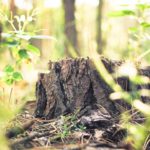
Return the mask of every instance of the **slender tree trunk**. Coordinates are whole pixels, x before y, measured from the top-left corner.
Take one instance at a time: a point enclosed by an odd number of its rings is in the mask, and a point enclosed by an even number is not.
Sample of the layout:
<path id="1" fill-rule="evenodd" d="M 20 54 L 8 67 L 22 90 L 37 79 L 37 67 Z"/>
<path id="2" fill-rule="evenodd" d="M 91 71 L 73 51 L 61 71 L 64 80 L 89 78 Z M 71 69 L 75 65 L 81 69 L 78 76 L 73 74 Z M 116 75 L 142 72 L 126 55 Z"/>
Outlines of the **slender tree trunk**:
<path id="1" fill-rule="evenodd" d="M 44 55 L 44 48 L 46 47 L 43 47 L 45 41 L 46 41 L 48 40 L 40 39 L 31 39 L 31 43 L 37 47 L 39 48 L 40 52 L 40 58 L 44 58 L 45 60 L 45 56 L 49 56 L 48 55 Z M 45 29 L 47 30 L 42 30 L 37 34 L 45 35 L 45 34 L 44 32 L 48 30 L 46 29 L 50 29 L 46 27 L 43 25 L 49 26 L 48 20 L 50 19 L 47 19 L 43 21 L 43 19 L 35 19 L 34 23 L 33 21 L 33 26 L 40 26 L 41 29 Z M 33 8 L 38 8 L 38 6 L 44 6 L 44 1 L 42 0 L 33 0 L 32 3 Z M 48 15 L 52 15 L 47 13 L 46 12 L 46 16 L 45 17 L 45 13 L 44 11 L 44 16 L 43 13 L 40 15 L 40 18 L 42 18 L 41 16 L 42 14 L 45 18 L 49 18 Z M 38 17 L 36 16 L 35 16 L 36 18 Z M 50 47 L 49 49 L 51 49 Z"/>
<path id="2" fill-rule="evenodd" d="M 65 42 L 66 50 L 67 55 L 71 55 L 69 54 L 70 52 L 69 48 L 70 46 L 73 47 L 77 54 L 79 54 L 78 49 L 77 34 L 76 26 L 75 21 L 75 0 L 63 0 L 64 13 L 65 21 L 65 32 L 66 38 Z"/>
<path id="3" fill-rule="evenodd" d="M 102 42 L 102 12 L 103 4 L 103 0 L 99 0 L 99 3 L 97 9 L 97 14 L 96 23 L 97 29 L 96 27 L 97 31 L 96 33 L 97 33 L 96 37 L 97 45 L 97 49 L 98 53 L 102 54 L 102 45 L 103 47 Z"/>
<path id="4" fill-rule="evenodd" d="M 10 12 L 12 13 L 12 17 L 13 16 L 17 15 L 17 7 L 15 5 L 15 0 L 10 0 L 10 6 L 9 4 L 10 10 Z M 18 24 L 15 18 L 14 23 L 14 25 L 17 30 L 18 28 Z"/>
<path id="5" fill-rule="evenodd" d="M 2 24 L 0 22 L 0 44 L 2 40 L 2 34 L 1 36 L 2 32 Z"/>

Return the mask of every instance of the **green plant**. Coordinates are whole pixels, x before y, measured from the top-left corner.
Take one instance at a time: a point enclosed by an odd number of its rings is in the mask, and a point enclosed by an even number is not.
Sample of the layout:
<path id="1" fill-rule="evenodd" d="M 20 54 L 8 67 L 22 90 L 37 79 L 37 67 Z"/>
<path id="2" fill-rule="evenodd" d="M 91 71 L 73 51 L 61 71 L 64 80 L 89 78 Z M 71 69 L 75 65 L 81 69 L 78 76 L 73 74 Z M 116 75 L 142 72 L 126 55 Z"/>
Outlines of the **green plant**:
<path id="1" fill-rule="evenodd" d="M 133 110 L 136 110 L 140 112 L 145 118 L 145 120 L 143 124 L 133 123 L 130 119 L 132 118 L 131 114 L 127 114 L 123 119 L 124 124 L 121 124 L 128 130 L 128 134 L 127 141 L 131 143 L 133 147 L 137 150 L 146 149 L 147 142 L 149 138 L 149 134 L 150 128 L 149 126 L 150 122 L 150 105 L 146 104 L 141 101 L 141 93 L 145 94 L 149 93 L 149 89 L 148 91 L 144 90 L 140 90 L 138 91 L 136 87 L 137 84 L 146 84 L 150 83 L 150 81 L 148 77 L 138 75 L 137 66 L 137 61 L 139 61 L 150 53 L 149 46 L 147 44 L 149 37 L 148 33 L 149 33 L 150 24 L 147 19 L 146 16 L 146 12 L 150 9 L 150 5 L 146 3 L 136 3 L 134 9 L 125 9 L 110 13 L 109 15 L 112 17 L 119 17 L 132 16 L 134 20 L 135 18 L 136 24 L 136 25 L 132 27 L 129 27 L 129 44 L 128 46 L 129 54 L 132 58 L 130 62 L 125 63 L 117 72 L 115 77 L 121 76 L 125 76 L 129 78 L 132 85 L 132 87 L 131 85 L 132 90 L 131 92 L 127 92 L 122 89 L 119 85 L 115 83 L 114 78 L 109 74 L 101 61 L 99 56 L 96 52 L 94 53 L 93 54 L 93 60 L 96 67 L 101 75 L 107 83 L 111 86 L 114 91 L 115 92 L 109 96 L 113 99 L 123 99 L 133 107 Z"/>
<path id="2" fill-rule="evenodd" d="M 0 77 L 0 81 L 5 83 L 9 86 L 6 87 L 12 87 L 10 92 L 9 97 L 7 97 L 1 96 L 2 95 L 4 95 L 4 91 L 5 85 L 4 88 L 2 84 L 1 88 L 3 89 L 3 93 L 1 93 L 0 103 L 0 140 L 0 149 L 9 149 L 8 146 L 7 140 L 6 140 L 4 135 L 5 133 L 5 129 L 10 120 L 11 120 L 15 117 L 16 113 L 18 113 L 20 106 L 23 104 L 19 102 L 20 105 L 16 105 L 11 102 L 10 103 L 12 92 L 13 92 L 13 88 L 16 83 L 22 80 L 23 80 L 22 65 L 25 63 L 32 63 L 33 58 L 34 60 L 34 55 L 40 56 L 40 51 L 38 48 L 31 44 L 30 39 L 35 38 L 39 39 L 40 38 L 50 38 L 45 36 L 36 35 L 36 32 L 28 32 L 28 27 L 30 23 L 34 21 L 35 17 L 36 14 L 37 16 L 37 12 L 38 11 L 34 10 L 30 13 L 29 11 L 26 15 L 16 16 L 12 16 L 12 13 L 9 17 L 1 11 L 0 12 L 0 16 L 2 19 L 3 23 L 4 23 L 10 26 L 6 28 L 10 30 L 6 30 L 5 33 L 2 33 L 2 40 L 0 44 L 0 49 L 4 51 L 9 50 L 11 58 L 11 61 L 5 65 L 3 70 L 2 73 L 3 76 Z M 17 22 L 17 26 L 16 28 L 16 24 Z"/>
<path id="3" fill-rule="evenodd" d="M 129 19 L 130 20 L 131 18 L 133 22 L 134 21 L 134 24 L 132 21 L 130 24 L 132 25 L 128 27 L 128 46 L 127 48 L 128 58 L 134 59 L 134 61 L 139 61 L 144 57 L 146 56 L 149 60 L 148 54 L 150 53 L 149 40 L 150 27 L 148 11 L 150 10 L 150 4 L 139 0 L 137 0 L 136 3 L 131 6 L 132 5 L 122 5 L 122 9 L 120 10 L 109 13 L 109 16 L 112 17 L 125 17 Z"/>
<path id="4" fill-rule="evenodd" d="M 146 104 L 141 101 L 141 92 L 143 96 L 143 94 L 147 94 L 147 91 L 143 90 L 139 90 L 139 91 L 135 88 L 137 84 L 145 84 L 150 83 L 150 79 L 144 76 L 139 76 L 137 73 L 137 72 L 134 74 L 130 74 L 130 72 L 126 72 L 129 74 L 119 74 L 119 70 L 117 73 L 117 77 L 116 74 L 113 79 L 113 76 L 109 74 L 101 61 L 99 56 L 95 51 L 95 54 L 93 56 L 93 61 L 97 69 L 101 76 L 112 89 L 115 92 L 110 95 L 111 100 L 122 99 L 132 106 L 132 109 L 135 110 L 140 111 L 138 112 L 142 113 L 145 118 L 145 120 L 143 124 L 133 123 L 131 117 L 132 119 L 132 114 L 126 113 L 121 114 L 125 116 L 123 119 L 123 122 L 125 123 L 122 124 L 123 128 L 126 128 L 128 132 L 127 142 L 131 143 L 133 147 L 137 150 L 145 149 L 144 148 L 144 142 L 145 144 L 148 136 L 149 138 L 149 134 L 150 128 L 149 126 L 150 122 L 150 117 L 149 119 L 150 113 L 150 105 Z M 127 77 L 129 78 L 132 85 L 132 90 L 131 92 L 127 92 L 122 89 L 114 80 L 114 78 L 118 77 L 118 75 Z M 125 70 L 129 69 L 129 66 L 128 65 L 126 66 L 127 65 L 123 66 L 123 70 Z M 131 71 L 135 72 L 134 71 L 136 68 L 133 67 Z M 129 65 L 132 66 L 133 61 Z"/>
<path id="5" fill-rule="evenodd" d="M 77 112 L 78 114 L 79 110 L 76 110 L 78 111 L 73 114 L 71 114 L 67 116 L 61 116 L 59 124 L 59 131 L 60 129 L 59 135 L 62 140 L 63 140 L 73 133 L 75 131 L 81 131 L 81 132 L 85 130 L 87 128 L 83 125 L 78 123 Z"/>
<path id="6" fill-rule="evenodd" d="M 30 15 L 29 11 L 26 16 L 24 15 L 18 16 L 14 16 L 14 19 L 12 15 L 11 14 L 10 18 L 6 15 L 1 12 L 0 15 L 11 27 L 13 30 L 14 31 L 9 31 L 6 33 L 4 33 L 2 34 L 3 40 L 1 44 L 1 48 L 5 49 L 10 51 L 11 56 L 13 59 L 14 60 L 10 63 L 12 64 L 7 64 L 4 68 L 4 76 L 3 78 L 6 83 L 10 85 L 11 85 L 15 82 L 22 80 L 23 78 L 21 71 L 21 67 L 22 63 L 27 63 L 31 62 L 33 58 L 32 57 L 31 55 L 35 54 L 38 56 L 40 56 L 40 50 L 36 47 L 31 44 L 30 39 L 32 38 L 36 38 L 34 31 L 32 32 L 27 32 L 27 26 L 36 18 L 34 18 L 37 13 L 36 9 L 32 11 Z M 17 23 L 18 27 L 15 26 L 15 20 Z"/>
<path id="7" fill-rule="evenodd" d="M 19 109 L 19 107 L 13 108 L 15 107 L 12 107 L 8 104 L 7 106 L 6 103 L 4 103 L 0 102 L 0 149 L 7 150 L 9 149 L 7 139 L 6 141 L 5 133 L 6 127 L 9 123 L 11 119 L 12 120 L 18 111 Z"/>

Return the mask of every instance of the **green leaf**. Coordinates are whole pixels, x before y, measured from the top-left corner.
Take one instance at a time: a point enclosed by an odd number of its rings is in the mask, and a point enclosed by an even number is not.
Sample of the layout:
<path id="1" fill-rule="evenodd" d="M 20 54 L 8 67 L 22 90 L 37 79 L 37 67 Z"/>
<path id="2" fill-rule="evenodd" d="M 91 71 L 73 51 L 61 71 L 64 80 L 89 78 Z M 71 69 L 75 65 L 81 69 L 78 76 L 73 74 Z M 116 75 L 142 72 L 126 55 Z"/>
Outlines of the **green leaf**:
<path id="1" fill-rule="evenodd" d="M 150 5 L 148 4 L 137 4 L 136 7 L 143 11 L 146 9 L 149 9 L 150 7 Z"/>
<path id="2" fill-rule="evenodd" d="M 141 24 L 143 28 L 150 28 L 150 23 L 144 22 L 141 23 Z"/>
<path id="3" fill-rule="evenodd" d="M 34 39 L 42 39 L 55 40 L 56 42 L 56 38 L 52 37 L 54 36 L 42 35 L 35 35 L 31 37 Z"/>
<path id="4" fill-rule="evenodd" d="M 145 76 L 141 76 L 137 75 L 138 76 L 131 77 L 131 81 L 136 84 L 149 84 L 149 78 Z"/>
<path id="5" fill-rule="evenodd" d="M 14 72 L 14 68 L 10 65 L 7 65 L 4 69 L 5 74 L 6 73 L 10 73 Z"/>
<path id="6" fill-rule="evenodd" d="M 8 79 L 5 79 L 5 83 L 9 85 L 12 85 L 14 83 L 14 79 L 10 78 L 6 78 Z"/>
<path id="7" fill-rule="evenodd" d="M 15 35 L 19 38 L 23 39 L 28 41 L 29 39 L 30 41 L 31 37 L 30 35 L 19 34 Z"/>
<path id="8" fill-rule="evenodd" d="M 129 30 L 130 32 L 134 33 L 138 32 L 139 29 L 136 27 L 130 27 Z"/>
<path id="9" fill-rule="evenodd" d="M 9 38 L 13 36 L 12 34 L 8 33 L 3 33 L 0 35 L 4 38 Z"/>
<path id="10" fill-rule="evenodd" d="M 13 78 L 15 81 L 19 81 L 23 79 L 22 75 L 20 74 L 22 73 L 16 72 L 13 73 Z"/>
<path id="11" fill-rule="evenodd" d="M 15 40 L 6 40 L 8 41 L 4 41 L 4 44 L 8 45 L 8 47 L 15 47 L 20 44 L 19 43 L 19 42 Z"/>
<path id="12" fill-rule="evenodd" d="M 27 50 L 23 49 L 22 49 L 18 51 L 19 57 L 22 59 L 28 59 L 29 57 L 28 52 L 27 54 Z"/>
<path id="13" fill-rule="evenodd" d="M 30 44 L 28 44 L 27 47 L 28 50 L 34 53 L 39 56 L 40 56 L 40 50 L 36 47 Z"/>
<path id="14" fill-rule="evenodd" d="M 135 15 L 135 12 L 131 10 L 122 10 L 118 11 L 115 11 L 108 14 L 110 17 L 120 17 L 127 16 L 131 16 Z"/>

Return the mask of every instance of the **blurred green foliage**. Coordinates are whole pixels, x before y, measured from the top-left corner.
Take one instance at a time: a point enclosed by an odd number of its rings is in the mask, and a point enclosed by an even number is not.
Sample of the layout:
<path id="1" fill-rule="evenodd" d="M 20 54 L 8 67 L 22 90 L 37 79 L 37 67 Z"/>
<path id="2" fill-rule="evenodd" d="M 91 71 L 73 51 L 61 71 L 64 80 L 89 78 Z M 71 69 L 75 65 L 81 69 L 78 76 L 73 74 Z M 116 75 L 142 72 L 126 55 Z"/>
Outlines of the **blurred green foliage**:
<path id="1" fill-rule="evenodd" d="M 7 33 L 2 33 L 1 49 L 4 49 L 5 51 L 9 51 L 12 58 L 12 59 L 11 63 L 5 62 L 6 64 L 1 72 L 3 74 L 0 78 L 1 82 L 3 82 L 3 81 L 11 87 L 11 91 L 10 92 L 9 97 L 5 97 L 7 99 L 5 99 L 3 95 L 2 98 L 0 98 L 0 135 L 0 149 L 8 149 L 6 142 L 5 136 L 5 129 L 9 122 L 11 120 L 14 118 L 19 109 L 18 104 L 15 106 L 10 101 L 14 87 L 13 87 L 16 82 L 23 80 L 23 77 L 21 69 L 22 64 L 26 61 L 30 61 L 34 58 L 30 57 L 30 53 L 36 54 L 36 55 L 40 56 L 40 50 L 36 47 L 31 44 L 29 40 L 34 37 L 35 38 L 37 37 L 36 36 L 34 32 L 30 33 L 25 30 L 28 25 L 33 19 L 35 12 L 34 10 L 31 14 L 27 12 L 27 15 L 15 16 L 10 15 L 10 18 L 5 14 L 1 11 L 0 14 L 1 18 L 9 24 L 13 30 L 7 29 L 9 30 L 5 32 Z M 15 26 L 15 18 L 17 21 L 18 28 L 16 27 Z M 2 86 L 2 89 L 6 88 L 8 87 Z M 2 96 L 3 94 L 4 96 L 4 90 L 3 89 Z"/>
<path id="2" fill-rule="evenodd" d="M 98 70 L 101 75 L 109 85 L 113 88 L 114 92 L 109 96 L 113 99 L 123 99 L 128 103 L 131 105 L 133 110 L 142 113 L 144 116 L 145 120 L 143 124 L 139 124 L 134 122 L 132 122 L 132 112 L 131 114 L 127 113 L 122 114 L 123 118 L 122 118 L 124 123 L 122 124 L 124 128 L 126 128 L 128 132 L 128 135 L 126 139 L 126 142 L 130 143 L 136 150 L 146 149 L 147 144 L 149 135 L 150 127 L 149 128 L 150 122 L 150 105 L 146 104 L 141 101 L 141 92 L 138 91 L 136 87 L 137 84 L 149 84 L 150 82 L 149 78 L 148 78 L 144 76 L 139 76 L 137 73 L 137 65 L 136 67 L 137 62 L 142 60 L 144 58 L 145 61 L 145 57 L 150 58 L 149 55 L 150 51 L 150 47 L 149 43 L 147 46 L 147 44 L 149 40 L 149 34 L 150 28 L 149 17 L 146 16 L 146 12 L 150 9 L 150 5 L 146 3 L 141 3 L 143 4 L 136 4 L 134 5 L 134 9 L 130 10 L 131 9 L 124 9 L 110 13 L 109 16 L 112 17 L 123 17 L 128 16 L 133 18 L 136 22 L 137 23 L 133 26 L 128 28 L 129 37 L 128 42 L 128 58 L 127 56 L 128 62 L 123 65 L 118 71 L 116 71 L 115 77 L 121 76 L 125 76 L 129 78 L 131 83 L 132 92 L 127 92 L 123 90 L 120 86 L 115 83 L 112 77 L 106 70 L 96 53 L 94 54 L 93 55 L 93 60 Z M 148 91 L 144 90 L 143 94 L 149 93 L 149 89 Z"/>
<path id="3" fill-rule="evenodd" d="M 128 33 L 129 37 L 128 40 L 127 51 L 125 52 L 129 53 L 125 55 L 127 55 L 127 59 L 132 58 L 130 59 L 134 59 L 134 61 L 140 61 L 144 56 L 149 62 L 149 58 L 150 58 L 148 54 L 150 53 L 150 45 L 148 41 L 149 41 L 150 30 L 149 15 L 147 14 L 150 10 L 150 6 L 147 2 L 143 3 L 145 2 L 141 3 L 135 3 L 132 8 L 128 9 L 129 5 L 127 5 L 123 6 L 122 10 L 116 11 L 109 13 L 109 17 L 129 17 L 130 20 L 130 18 L 136 22 L 132 25 L 128 27 Z"/>

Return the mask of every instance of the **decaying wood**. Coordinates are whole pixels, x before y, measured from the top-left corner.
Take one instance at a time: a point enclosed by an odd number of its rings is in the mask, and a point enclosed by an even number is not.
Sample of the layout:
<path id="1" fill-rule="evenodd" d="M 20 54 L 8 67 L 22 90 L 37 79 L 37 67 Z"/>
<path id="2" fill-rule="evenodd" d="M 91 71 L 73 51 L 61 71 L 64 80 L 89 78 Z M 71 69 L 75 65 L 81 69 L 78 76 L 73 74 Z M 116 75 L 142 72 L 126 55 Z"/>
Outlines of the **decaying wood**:
<path id="1" fill-rule="evenodd" d="M 35 117 L 45 117 L 48 119 L 54 118 L 60 115 L 64 114 L 71 113 L 79 109 L 82 115 L 93 115 L 90 113 L 94 110 L 99 110 L 99 106 L 102 106 L 109 114 L 113 118 L 117 116 L 121 113 L 122 107 L 128 107 L 128 105 L 123 102 L 121 103 L 110 100 L 109 96 L 113 91 L 111 88 L 103 79 L 99 74 L 90 59 L 79 58 L 75 59 L 68 59 L 56 62 L 49 62 L 49 73 L 45 74 L 43 73 L 39 74 L 39 79 L 36 84 L 36 92 L 37 106 L 35 112 Z M 121 65 L 124 62 L 119 62 L 111 61 L 105 58 L 101 59 L 109 73 L 113 73 L 116 67 Z M 116 82 L 121 85 L 124 90 L 130 91 L 130 84 L 128 79 L 123 77 L 116 79 Z M 150 77 L 150 69 L 143 70 L 139 70 L 140 74 Z M 150 89 L 150 87 L 148 84 L 147 88 Z"/>
<path id="2" fill-rule="evenodd" d="M 30 128 L 34 123 L 34 120 L 31 120 L 25 123 L 21 126 L 19 126 L 12 128 L 6 132 L 6 136 L 7 138 L 11 138 L 15 137 L 20 134 L 24 132 Z"/>

